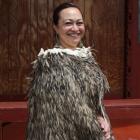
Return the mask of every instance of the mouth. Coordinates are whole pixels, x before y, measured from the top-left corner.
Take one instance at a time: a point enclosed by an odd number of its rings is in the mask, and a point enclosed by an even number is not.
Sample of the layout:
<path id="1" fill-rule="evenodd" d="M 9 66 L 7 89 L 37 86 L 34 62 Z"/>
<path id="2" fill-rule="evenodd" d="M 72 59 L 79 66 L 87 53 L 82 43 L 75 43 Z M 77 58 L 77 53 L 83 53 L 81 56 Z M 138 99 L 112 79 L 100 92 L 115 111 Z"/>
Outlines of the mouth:
<path id="1" fill-rule="evenodd" d="M 80 37 L 80 33 L 68 33 L 67 35 L 71 37 L 78 38 Z"/>

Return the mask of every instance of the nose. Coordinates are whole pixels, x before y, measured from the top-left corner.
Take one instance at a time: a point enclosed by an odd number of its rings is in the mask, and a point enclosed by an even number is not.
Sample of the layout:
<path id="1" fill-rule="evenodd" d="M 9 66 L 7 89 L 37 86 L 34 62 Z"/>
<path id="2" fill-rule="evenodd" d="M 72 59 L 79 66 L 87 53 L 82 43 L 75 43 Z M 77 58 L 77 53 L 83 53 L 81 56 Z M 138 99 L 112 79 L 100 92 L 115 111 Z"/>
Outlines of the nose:
<path id="1" fill-rule="evenodd" d="M 74 31 L 78 31 L 79 29 L 78 25 L 75 23 L 74 23 L 72 27 L 73 32 Z"/>

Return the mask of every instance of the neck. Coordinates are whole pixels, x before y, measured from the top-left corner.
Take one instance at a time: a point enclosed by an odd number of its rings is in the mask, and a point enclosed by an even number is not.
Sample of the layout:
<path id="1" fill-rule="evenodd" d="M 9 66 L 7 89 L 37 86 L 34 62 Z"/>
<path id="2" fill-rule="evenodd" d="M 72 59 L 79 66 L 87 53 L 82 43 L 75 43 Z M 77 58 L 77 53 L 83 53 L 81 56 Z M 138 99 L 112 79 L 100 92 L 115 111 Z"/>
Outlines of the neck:
<path id="1" fill-rule="evenodd" d="M 78 46 L 77 45 L 73 46 L 72 45 L 68 45 L 62 42 L 60 42 L 60 46 L 65 49 L 70 49 L 75 50 Z"/>

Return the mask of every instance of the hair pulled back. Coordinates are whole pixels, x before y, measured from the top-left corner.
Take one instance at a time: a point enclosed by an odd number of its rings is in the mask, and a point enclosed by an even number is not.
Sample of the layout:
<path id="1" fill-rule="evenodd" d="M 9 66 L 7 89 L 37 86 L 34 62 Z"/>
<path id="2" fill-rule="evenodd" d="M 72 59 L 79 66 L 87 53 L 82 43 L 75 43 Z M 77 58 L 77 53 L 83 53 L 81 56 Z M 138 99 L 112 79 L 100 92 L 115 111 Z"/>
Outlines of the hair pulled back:
<path id="1" fill-rule="evenodd" d="M 57 26 L 58 24 L 58 23 L 60 16 L 59 16 L 61 11 L 67 8 L 69 8 L 73 7 L 79 9 L 80 13 L 82 11 L 80 9 L 76 4 L 67 2 L 65 3 L 63 3 L 59 5 L 59 6 L 54 9 L 53 16 L 53 24 Z"/>

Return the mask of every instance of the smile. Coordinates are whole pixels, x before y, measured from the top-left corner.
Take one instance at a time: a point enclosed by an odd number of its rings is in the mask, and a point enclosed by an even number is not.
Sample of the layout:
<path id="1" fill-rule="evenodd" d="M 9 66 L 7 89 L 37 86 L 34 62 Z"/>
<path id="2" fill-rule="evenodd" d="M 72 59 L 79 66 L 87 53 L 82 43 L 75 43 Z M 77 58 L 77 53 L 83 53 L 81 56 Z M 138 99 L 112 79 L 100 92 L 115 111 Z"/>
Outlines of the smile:
<path id="1" fill-rule="evenodd" d="M 66 35 L 69 35 L 67 36 L 75 37 L 79 37 L 80 35 L 80 33 L 70 33 Z"/>

